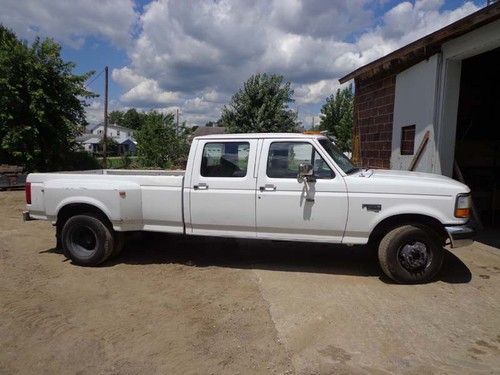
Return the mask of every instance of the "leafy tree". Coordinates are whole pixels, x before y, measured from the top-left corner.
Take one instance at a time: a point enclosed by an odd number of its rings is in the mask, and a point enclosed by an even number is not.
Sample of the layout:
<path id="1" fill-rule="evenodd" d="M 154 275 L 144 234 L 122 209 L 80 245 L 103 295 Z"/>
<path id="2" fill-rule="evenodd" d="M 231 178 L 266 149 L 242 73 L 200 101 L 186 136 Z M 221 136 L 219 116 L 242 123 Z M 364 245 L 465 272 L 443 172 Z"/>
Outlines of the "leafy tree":
<path id="1" fill-rule="evenodd" d="M 337 90 L 335 94 L 328 97 L 325 104 L 321 107 L 320 124 L 320 130 L 327 130 L 333 134 L 337 146 L 343 151 L 351 151 L 352 141 L 353 109 L 353 97 L 352 84 L 349 87 Z"/>
<path id="2" fill-rule="evenodd" d="M 117 110 L 113 111 L 108 114 L 108 122 L 111 124 L 115 124 L 123 126 L 123 122 L 124 112 L 122 111 Z"/>
<path id="3" fill-rule="evenodd" d="M 137 150 L 142 164 L 146 167 L 169 168 L 173 166 L 177 166 L 185 160 L 189 146 L 188 141 L 188 130 L 183 122 L 179 130 L 176 127 L 173 114 L 162 114 L 155 111 L 146 114 L 143 126 L 136 132 L 136 137 L 138 144 Z"/>
<path id="4" fill-rule="evenodd" d="M 295 131 L 298 125 L 296 112 L 288 108 L 289 103 L 293 102 L 293 91 L 290 86 L 289 82 L 284 83 L 281 75 L 256 74 L 250 77 L 232 98 L 231 102 L 223 108 L 220 123 L 227 128 L 228 132 L 238 133 L 251 132 L 291 132 Z"/>
<path id="5" fill-rule="evenodd" d="M 60 46 L 51 39 L 42 40 L 38 38 L 30 46 L 25 42 L 18 40 L 13 32 L 0 25 L 0 162 L 21 165 L 27 170 L 37 170 L 42 171 L 63 169 L 69 152 L 76 150 L 74 140 L 75 136 L 86 124 L 84 108 L 86 104 L 84 99 L 96 96 L 85 89 L 84 83 L 92 73 L 77 75 L 71 73 L 76 64 L 63 61 L 60 55 Z"/>
<path id="6" fill-rule="evenodd" d="M 131 108 L 130 110 L 124 111 L 117 110 L 110 112 L 108 116 L 108 120 L 110 124 L 115 124 L 136 130 L 140 128 L 144 122 L 147 116 L 147 113 L 137 111 L 135 108 Z"/>
<path id="7" fill-rule="evenodd" d="M 117 155 L 119 150 L 119 145 L 117 141 L 116 141 L 112 138 L 108 136 L 107 138 L 106 136 L 106 150 L 107 156 L 110 156 Z M 104 138 L 101 138 L 98 145 L 99 153 L 103 154 Z"/>

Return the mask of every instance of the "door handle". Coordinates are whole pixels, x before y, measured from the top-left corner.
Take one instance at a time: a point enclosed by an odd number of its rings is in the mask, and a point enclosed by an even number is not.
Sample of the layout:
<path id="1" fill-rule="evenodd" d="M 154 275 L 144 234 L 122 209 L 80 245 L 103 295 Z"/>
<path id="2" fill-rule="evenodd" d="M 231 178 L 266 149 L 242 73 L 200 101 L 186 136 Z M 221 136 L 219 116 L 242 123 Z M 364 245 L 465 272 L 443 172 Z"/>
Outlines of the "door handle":
<path id="1" fill-rule="evenodd" d="M 276 186 L 273 184 L 267 184 L 264 186 L 260 186 L 259 189 L 261 192 L 266 191 L 274 191 L 276 190 Z"/>
<path id="2" fill-rule="evenodd" d="M 194 190 L 206 190 L 208 189 L 208 185 L 205 183 L 200 183 L 198 184 L 193 186 Z"/>

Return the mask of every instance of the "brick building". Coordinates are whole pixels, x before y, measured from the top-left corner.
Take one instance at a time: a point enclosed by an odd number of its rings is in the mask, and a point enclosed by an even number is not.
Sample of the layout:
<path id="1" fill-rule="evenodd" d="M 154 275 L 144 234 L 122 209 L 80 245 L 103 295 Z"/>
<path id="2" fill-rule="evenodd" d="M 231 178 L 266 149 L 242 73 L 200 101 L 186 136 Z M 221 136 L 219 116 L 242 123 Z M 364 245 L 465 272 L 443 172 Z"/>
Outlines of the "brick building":
<path id="1" fill-rule="evenodd" d="M 459 178 L 457 173 L 462 175 L 468 185 L 472 187 L 478 205 L 494 217 L 495 210 L 500 210 L 500 149 L 500 2 L 496 2 L 476 12 L 360 68 L 340 79 L 341 84 L 353 80 L 355 88 L 354 111 L 354 157 L 365 166 L 431 172 Z"/>

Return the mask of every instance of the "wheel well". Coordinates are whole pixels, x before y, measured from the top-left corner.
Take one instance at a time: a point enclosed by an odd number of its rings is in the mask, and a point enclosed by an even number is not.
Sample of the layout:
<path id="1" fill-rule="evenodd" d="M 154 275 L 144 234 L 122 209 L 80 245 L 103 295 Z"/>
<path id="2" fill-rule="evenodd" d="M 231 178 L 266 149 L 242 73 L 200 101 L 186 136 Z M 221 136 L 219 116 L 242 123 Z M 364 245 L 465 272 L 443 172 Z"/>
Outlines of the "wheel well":
<path id="1" fill-rule="evenodd" d="M 443 244 L 445 243 L 448 236 L 443 224 L 438 220 L 429 216 L 417 214 L 402 214 L 389 217 L 378 223 L 372 231 L 369 238 L 369 243 L 378 243 L 384 235 L 394 228 L 399 226 L 411 224 L 416 225 L 424 226 L 433 231 L 438 238 L 442 240 Z"/>
<path id="2" fill-rule="evenodd" d="M 56 226 L 58 230 L 61 230 L 64 225 L 69 218 L 76 215 L 83 214 L 91 214 L 97 217 L 105 223 L 108 227 L 112 229 L 113 227 L 111 222 L 105 213 L 100 209 L 90 204 L 82 203 L 73 203 L 63 206 L 59 211 L 57 217 Z"/>

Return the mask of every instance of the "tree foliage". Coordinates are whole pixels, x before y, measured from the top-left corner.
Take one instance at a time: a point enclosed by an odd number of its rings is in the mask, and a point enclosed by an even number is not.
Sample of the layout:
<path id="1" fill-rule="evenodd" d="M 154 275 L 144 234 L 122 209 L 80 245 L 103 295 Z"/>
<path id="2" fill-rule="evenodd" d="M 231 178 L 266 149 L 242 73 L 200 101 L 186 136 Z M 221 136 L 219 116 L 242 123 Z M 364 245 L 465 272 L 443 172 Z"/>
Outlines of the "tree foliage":
<path id="1" fill-rule="evenodd" d="M 14 33 L 0 25 L 0 162 L 21 165 L 27 170 L 37 170 L 42 171 L 55 170 L 63 168 L 67 154 L 75 150 L 74 136 L 85 126 L 85 99 L 96 96 L 85 89 L 84 83 L 92 73 L 77 75 L 73 74 L 74 63 L 63 61 L 60 55 L 60 46 L 51 39 L 42 40 L 38 38 L 30 45 L 17 39 Z"/>
<path id="2" fill-rule="evenodd" d="M 119 151 L 119 145 L 117 141 L 112 138 L 108 136 L 107 138 L 106 136 L 106 150 L 107 156 L 113 156 L 118 155 Z M 101 155 L 103 154 L 104 146 L 104 137 L 102 137 L 98 144 L 98 151 Z"/>
<path id="3" fill-rule="evenodd" d="M 146 167 L 169 168 L 173 166 L 177 167 L 185 161 L 189 149 L 188 136 L 189 132 L 184 123 L 178 130 L 176 127 L 173 114 L 164 114 L 153 111 L 146 115 L 145 120 L 142 126 L 136 133 L 136 138 L 138 143 L 137 150 L 142 165 Z"/>
<path id="4" fill-rule="evenodd" d="M 140 129 L 142 125 L 145 121 L 147 116 L 147 113 L 137 111 L 134 107 L 126 111 L 122 111 L 118 110 L 110 112 L 108 116 L 108 120 L 110 124 L 115 124 L 135 130 Z"/>
<path id="5" fill-rule="evenodd" d="M 223 108 L 220 123 L 227 128 L 228 132 L 236 133 L 257 132 L 291 132 L 295 131 L 298 125 L 296 112 L 290 109 L 288 105 L 293 102 L 293 91 L 290 86 L 289 82 L 284 83 L 282 75 L 255 74 L 249 78 L 239 90 L 234 94 L 230 103 Z"/>
<path id="6" fill-rule="evenodd" d="M 343 151 L 351 151 L 352 141 L 353 111 L 353 94 L 352 85 L 349 85 L 349 87 L 337 90 L 335 94 L 328 97 L 325 104 L 321 107 L 320 124 L 320 130 L 327 130 L 333 134 L 337 146 Z"/>

